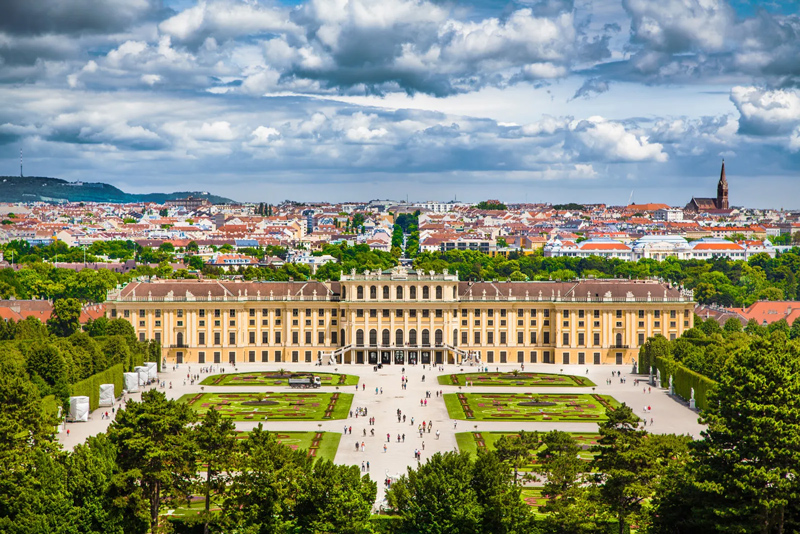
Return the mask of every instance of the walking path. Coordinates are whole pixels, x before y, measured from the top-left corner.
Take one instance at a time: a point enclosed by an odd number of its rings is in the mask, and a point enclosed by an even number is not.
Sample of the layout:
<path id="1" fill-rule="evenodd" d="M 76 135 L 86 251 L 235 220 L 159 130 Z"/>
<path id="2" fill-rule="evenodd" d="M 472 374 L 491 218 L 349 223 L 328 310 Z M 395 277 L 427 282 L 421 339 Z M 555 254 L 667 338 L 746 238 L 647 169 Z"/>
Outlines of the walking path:
<path id="1" fill-rule="evenodd" d="M 419 365 L 405 367 L 408 385 L 404 391 L 401 384 L 402 366 L 386 366 L 375 372 L 372 366 L 346 365 L 317 367 L 309 364 L 243 364 L 238 367 L 239 372 L 273 371 L 280 368 L 308 372 L 338 372 L 360 375 L 360 386 L 340 386 L 339 392 L 354 393 L 352 408 L 367 407 L 368 416 L 341 420 L 315 421 L 264 421 L 264 428 L 273 431 L 317 431 L 342 432 L 345 426 L 352 427 L 352 434 L 343 435 L 335 459 L 336 463 L 361 465 L 362 461 L 370 463 L 370 475 L 378 484 L 378 504 L 384 501 L 385 478 L 405 474 L 407 467 L 417 464 L 413 453 L 419 449 L 422 462 L 437 452 L 456 450 L 455 432 L 482 431 L 547 431 L 555 429 L 572 432 L 596 432 L 596 423 L 579 423 L 452 420 L 448 415 L 443 399 L 435 394 L 437 390 L 447 393 L 459 392 L 459 386 L 438 385 L 437 377 L 442 374 L 477 371 L 477 367 L 443 366 L 443 372 Z M 632 386 L 635 376 L 629 374 L 630 366 L 589 366 L 567 365 L 557 367 L 551 364 L 525 364 L 527 372 L 562 373 L 584 376 L 596 383 L 595 393 L 609 395 L 631 406 L 637 415 L 647 418 L 647 430 L 652 432 L 686 434 L 699 438 L 703 427 L 697 421 L 697 414 L 665 391 L 655 388 L 643 394 L 642 386 Z M 216 386 L 184 385 L 187 373 L 197 374 L 200 365 L 181 365 L 177 370 L 167 369 L 158 376 L 168 384 L 165 392 L 169 398 L 178 398 L 186 393 L 288 391 L 289 387 L 245 386 Z M 102 419 L 101 414 L 107 411 L 111 414 L 111 407 L 95 410 L 88 423 L 66 423 L 70 436 L 63 432 L 58 436 L 62 444 L 70 449 L 90 436 L 105 431 L 113 418 Z M 476 386 L 460 388 L 461 392 L 592 393 L 592 388 L 546 387 L 495 387 Z M 420 437 L 417 427 L 424 420 L 433 422 L 433 430 Z M 520 368 L 518 364 L 490 365 L 490 371 L 509 371 Z M 259 422 L 236 422 L 237 430 L 249 430 Z M 219 374 L 218 367 L 229 373 L 236 371 L 229 365 L 216 365 L 214 374 Z M 627 382 L 622 385 L 619 378 L 611 376 L 612 371 L 621 371 Z M 425 399 L 427 390 L 432 392 L 426 407 L 420 407 L 420 400 Z M 397 422 L 397 409 L 406 415 L 406 422 Z M 140 393 L 125 395 L 129 400 L 140 400 Z M 364 452 L 354 446 L 357 441 L 365 445 Z M 373 427 L 368 424 L 369 417 L 375 417 L 376 423 Z M 319 391 L 334 391 L 335 387 L 327 386 Z M 375 394 L 375 387 L 383 388 L 383 394 Z M 650 405 L 651 411 L 645 414 L 642 409 Z M 200 381 L 211 375 L 201 374 Z M 440 438 L 436 439 L 436 430 L 440 430 Z M 369 433 L 374 427 L 375 437 Z M 402 442 L 396 442 L 399 433 Z"/>

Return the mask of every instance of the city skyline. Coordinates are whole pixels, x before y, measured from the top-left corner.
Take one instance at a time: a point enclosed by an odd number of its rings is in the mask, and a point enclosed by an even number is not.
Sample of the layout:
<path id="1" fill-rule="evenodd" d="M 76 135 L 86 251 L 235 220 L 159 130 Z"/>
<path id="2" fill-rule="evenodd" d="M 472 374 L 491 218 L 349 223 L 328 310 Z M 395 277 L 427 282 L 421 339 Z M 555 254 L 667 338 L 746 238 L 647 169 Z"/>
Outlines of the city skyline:
<path id="1" fill-rule="evenodd" d="M 241 201 L 411 199 L 476 201 L 496 197 L 508 202 L 596 203 L 661 202 L 676 206 L 714 193 L 722 158 L 726 160 L 732 206 L 787 208 L 800 193 L 800 99 L 798 67 L 800 19 L 792 2 L 757 3 L 734 0 L 672 0 L 656 4 L 639 0 L 445 3 L 416 0 L 322 2 L 141 1 L 75 2 L 68 12 L 59 1 L 49 0 L 34 4 L 9 1 L 0 28 L 0 96 L 6 104 L 0 112 L 0 174 L 15 175 L 23 149 L 26 175 L 105 182 L 132 193 L 204 190 Z"/>

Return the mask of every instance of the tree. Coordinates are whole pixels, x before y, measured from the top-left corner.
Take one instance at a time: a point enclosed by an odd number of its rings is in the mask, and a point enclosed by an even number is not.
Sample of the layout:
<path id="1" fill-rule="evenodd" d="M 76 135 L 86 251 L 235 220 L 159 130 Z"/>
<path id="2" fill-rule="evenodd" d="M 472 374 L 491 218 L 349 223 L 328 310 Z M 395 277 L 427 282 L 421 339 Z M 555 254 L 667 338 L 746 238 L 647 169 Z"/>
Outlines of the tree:
<path id="1" fill-rule="evenodd" d="M 236 448 L 235 427 L 231 420 L 222 416 L 217 410 L 211 409 L 205 415 L 201 423 L 193 429 L 193 438 L 197 448 L 198 459 L 201 465 L 205 466 L 206 475 L 196 482 L 205 498 L 204 525 L 204 534 L 208 534 L 211 519 L 210 508 L 213 499 L 223 494 L 226 488 L 229 476 L 228 472 L 233 463 L 234 453 Z"/>
<path id="2" fill-rule="evenodd" d="M 534 531 L 533 518 L 530 507 L 521 500 L 521 488 L 515 484 L 510 471 L 505 462 L 501 461 L 496 453 L 480 450 L 474 463 L 472 485 L 482 512 L 479 532 L 487 534 L 526 534 Z"/>
<path id="3" fill-rule="evenodd" d="M 199 246 L 197 242 L 193 240 L 186 245 L 186 252 L 197 253 L 199 252 Z"/>
<path id="4" fill-rule="evenodd" d="M 727 319 L 723 326 L 723 331 L 726 335 L 731 333 L 742 332 L 742 323 L 736 318 L 732 317 Z"/>
<path id="5" fill-rule="evenodd" d="M 666 358 L 670 356 L 671 346 L 669 341 L 662 334 L 658 334 L 653 337 L 649 338 L 640 349 L 639 356 L 639 373 L 646 373 L 655 372 L 656 363 L 658 358 Z"/>
<path id="6" fill-rule="evenodd" d="M 163 393 L 152 390 L 142 394 L 142 402 L 129 401 L 125 410 L 120 411 L 108 430 L 109 439 L 118 451 L 117 463 L 120 471 L 116 477 L 116 483 L 126 489 L 120 499 L 123 504 L 143 499 L 148 503 L 148 520 L 150 528 L 157 529 L 161 507 L 164 502 L 181 501 L 190 493 L 189 488 L 196 471 L 196 454 L 190 436 L 189 426 L 196 417 L 187 404 L 167 399 Z"/>
<path id="7" fill-rule="evenodd" d="M 390 506 L 400 514 L 404 531 L 422 534 L 471 534 L 480 532 L 482 510 L 472 484 L 473 463 L 467 453 L 436 453 L 424 464 L 415 469 L 410 468 L 387 492 L 386 498 Z"/>
<path id="8" fill-rule="evenodd" d="M 79 301 L 73 298 L 57 299 L 53 304 L 53 310 L 51 316 L 47 321 L 48 328 L 54 335 L 62 337 L 67 337 L 80 330 L 80 316 L 82 307 Z"/>
<path id="9" fill-rule="evenodd" d="M 516 436 L 512 435 L 504 435 L 495 443 L 495 450 L 498 457 L 501 461 L 505 462 L 513 469 L 515 484 L 519 484 L 519 469 L 532 463 L 532 456 L 540 445 L 538 432 L 531 432 L 521 431 Z M 526 475 L 524 479 L 530 479 L 530 476 Z"/>
<path id="10" fill-rule="evenodd" d="M 716 519 L 719 531 L 774 533 L 786 532 L 786 520 L 793 513 L 800 482 L 800 395 L 800 361 L 786 347 L 761 339 L 753 342 L 749 350 L 737 352 L 719 374 L 717 388 L 709 394 L 709 408 L 701 414 L 701 422 L 709 426 L 702 432 L 704 439 L 693 443 L 693 455 L 697 469 L 698 486 L 716 504 L 706 513 Z"/>
<path id="11" fill-rule="evenodd" d="M 598 511 L 589 498 L 590 488 L 586 486 L 590 464 L 579 457 L 581 448 L 569 434 L 561 431 L 552 431 L 543 435 L 542 441 L 545 447 L 539 451 L 536 472 L 545 480 L 541 493 L 548 499 L 541 511 L 547 513 L 545 530 L 551 533 L 576 534 L 592 532 L 596 527 L 598 520 Z"/>
<path id="12" fill-rule="evenodd" d="M 597 453 L 592 465 L 596 472 L 595 481 L 597 488 L 597 498 L 602 505 L 606 506 L 617 522 L 619 534 L 623 534 L 633 518 L 640 517 L 644 501 L 653 496 L 655 486 L 669 463 L 687 449 L 686 438 L 681 439 L 671 435 L 674 440 L 664 443 L 664 436 L 648 436 L 646 432 L 638 428 L 638 419 L 626 404 L 622 404 L 619 408 L 606 410 L 607 420 L 600 424 L 599 430 L 601 437 L 598 441 L 598 445 L 591 449 Z"/>
<path id="13" fill-rule="evenodd" d="M 203 259 L 199 256 L 191 256 L 188 260 L 188 265 L 190 269 L 199 271 L 203 269 L 204 263 Z"/>

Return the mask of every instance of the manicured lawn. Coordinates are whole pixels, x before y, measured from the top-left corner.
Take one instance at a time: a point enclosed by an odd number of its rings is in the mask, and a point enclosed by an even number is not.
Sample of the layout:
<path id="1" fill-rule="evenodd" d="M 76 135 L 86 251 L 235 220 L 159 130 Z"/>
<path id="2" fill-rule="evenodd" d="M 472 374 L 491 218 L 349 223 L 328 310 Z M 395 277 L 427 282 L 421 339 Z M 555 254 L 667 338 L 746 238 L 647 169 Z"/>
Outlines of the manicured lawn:
<path id="1" fill-rule="evenodd" d="M 289 377 L 296 373 L 286 371 L 282 373 L 278 371 L 270 372 L 255 372 L 235 373 L 216 375 L 205 378 L 200 385 L 223 386 L 289 386 L 288 381 Z M 352 386 L 359 383 L 359 377 L 355 375 L 324 373 L 312 373 L 316 376 L 320 376 L 322 386 Z"/>
<path id="2" fill-rule="evenodd" d="M 527 372 L 509 372 L 505 373 L 466 373 L 443 375 L 438 376 L 439 385 L 456 385 L 465 386 L 468 381 L 473 386 L 495 386 L 518 387 L 592 387 L 596 385 L 589 379 L 581 376 Z"/>
<path id="3" fill-rule="evenodd" d="M 295 450 L 308 450 L 309 456 L 319 459 L 321 458 L 333 461 L 337 451 L 342 435 L 336 432 L 316 432 L 286 431 L 279 431 L 275 432 L 269 432 L 275 437 L 278 442 L 287 446 Z M 236 438 L 243 439 L 247 436 L 247 432 L 238 432 Z"/>
<path id="4" fill-rule="evenodd" d="M 521 496 L 524 502 L 533 508 L 538 513 L 539 509 L 545 505 L 548 499 L 542 496 L 542 487 L 526 487 L 521 489 Z"/>
<path id="5" fill-rule="evenodd" d="M 503 436 L 516 436 L 518 433 L 500 432 L 465 432 L 455 434 L 459 450 L 467 452 L 473 455 L 477 455 L 477 449 L 494 450 L 496 442 Z M 583 450 L 578 455 L 585 460 L 591 460 L 594 456 L 589 450 L 591 446 L 596 445 L 600 435 L 596 433 L 573 433 L 569 433 L 572 437 Z M 541 445 L 537 451 L 544 447 Z"/>
<path id="6" fill-rule="evenodd" d="M 589 394 L 473 393 L 444 394 L 446 407 L 451 418 L 458 419 L 497 421 L 506 420 L 568 422 L 598 422 L 606 419 L 605 413 L 607 407 L 614 409 L 620 405 L 613 397 L 605 395 Z"/>
<path id="7" fill-rule="evenodd" d="M 184 395 L 179 401 L 188 403 L 194 410 L 201 414 L 211 409 L 215 409 L 224 415 L 238 421 L 279 420 L 309 420 L 340 419 L 347 418 L 354 394 L 347 393 L 287 392 L 247 393 L 205 393 Z"/>

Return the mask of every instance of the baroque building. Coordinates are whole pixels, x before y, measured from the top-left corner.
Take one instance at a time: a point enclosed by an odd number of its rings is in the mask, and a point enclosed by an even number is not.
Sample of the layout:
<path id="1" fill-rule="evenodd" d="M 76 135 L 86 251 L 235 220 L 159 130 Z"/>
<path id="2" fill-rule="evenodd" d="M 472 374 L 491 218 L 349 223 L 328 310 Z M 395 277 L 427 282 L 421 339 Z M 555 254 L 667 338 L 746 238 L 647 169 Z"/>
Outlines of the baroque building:
<path id="1" fill-rule="evenodd" d="M 257 282 L 206 280 L 134 282 L 108 293 L 107 316 L 129 320 L 140 339 L 156 339 L 161 343 L 165 364 L 184 363 L 312 362 L 348 364 L 515 363 L 588 364 L 631 364 L 646 339 L 659 333 L 673 340 L 693 325 L 693 293 L 653 280 L 582 280 L 566 282 L 460 282 L 456 274 L 425 273 L 397 267 L 389 271 L 344 274 L 339 282 Z"/>

